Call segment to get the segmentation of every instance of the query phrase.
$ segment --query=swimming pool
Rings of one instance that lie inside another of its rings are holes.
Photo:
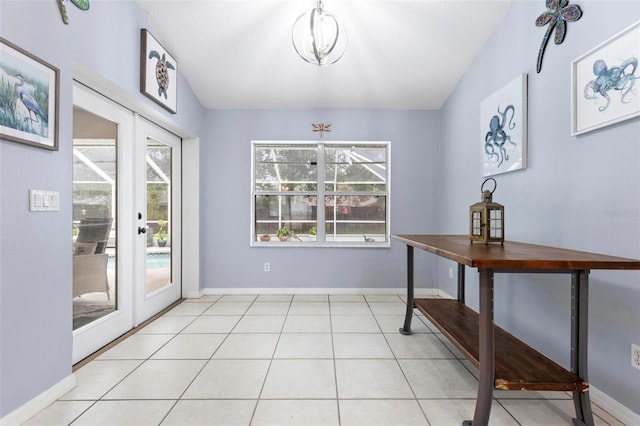
[[[170,253],[147,253],[146,264],[147,262],[147,269],[156,269],[169,268],[171,261],[171,257]]]
[[[169,268],[171,263],[171,257],[170,253],[147,253],[146,260],[146,265],[147,269],[158,269]],[[108,259],[107,269],[114,269],[114,256],[110,255]]]

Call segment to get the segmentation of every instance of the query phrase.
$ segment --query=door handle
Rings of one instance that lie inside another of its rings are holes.
[[[145,234],[147,230],[146,227],[138,227],[138,235],[143,234]]]

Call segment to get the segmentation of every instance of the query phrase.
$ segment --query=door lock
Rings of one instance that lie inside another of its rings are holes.
[[[147,230],[146,227],[138,227],[138,235],[143,234],[145,234]]]

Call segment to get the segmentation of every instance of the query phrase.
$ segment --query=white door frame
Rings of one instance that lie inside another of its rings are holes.
[[[199,158],[200,142],[199,138],[183,139],[182,150],[182,162],[188,167],[182,167],[182,203],[183,207],[182,220],[182,298],[200,298],[203,294],[200,287],[199,261],[200,257],[200,210],[199,206],[200,178]]]

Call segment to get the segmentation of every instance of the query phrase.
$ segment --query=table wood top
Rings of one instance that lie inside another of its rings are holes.
[[[567,249],[510,241],[505,241],[503,245],[499,243],[470,243],[468,235],[426,235],[404,234],[391,237],[410,246],[421,249],[464,265],[477,268],[559,270],[615,269],[624,270],[640,270],[640,260],[631,259]]]

